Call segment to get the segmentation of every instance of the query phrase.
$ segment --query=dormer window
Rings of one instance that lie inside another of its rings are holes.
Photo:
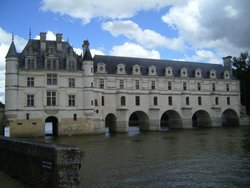
[[[45,59],[45,69],[48,70],[57,70],[58,68],[58,60],[56,59]]]
[[[224,79],[230,79],[230,72],[228,71],[224,71]]]
[[[26,69],[34,69],[36,67],[36,63],[35,58],[26,58],[25,61],[25,65]]]
[[[216,78],[216,71],[215,70],[211,70],[209,74],[210,74],[210,78]]]
[[[69,60],[67,63],[67,70],[71,71],[75,71],[76,69],[76,62],[72,60]]]
[[[181,69],[181,77],[187,77],[188,75],[187,67],[186,69],[185,67]]]
[[[98,63],[97,66],[97,73],[106,73],[106,64],[102,63]]]
[[[125,65],[123,64],[118,64],[117,67],[117,74],[126,74]]]
[[[202,69],[197,68],[199,69],[195,69],[195,77],[197,78],[201,78],[202,77],[201,70]]]
[[[140,65],[137,64],[133,66],[133,75],[140,75],[141,73],[140,67],[141,69]]]
[[[149,69],[148,75],[156,75],[157,71],[156,73],[156,67],[154,66],[150,66]]]
[[[171,67],[167,67],[166,69],[165,67],[165,76],[173,76],[172,69]]]

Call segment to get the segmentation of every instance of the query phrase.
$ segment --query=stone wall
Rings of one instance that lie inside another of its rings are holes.
[[[6,172],[7,174],[20,180],[26,184],[32,187],[63,188],[80,188],[80,169],[81,163],[83,156],[83,152],[77,148],[72,146],[53,144],[40,143],[36,142],[20,140],[20,139],[7,138],[0,136],[0,168]]]

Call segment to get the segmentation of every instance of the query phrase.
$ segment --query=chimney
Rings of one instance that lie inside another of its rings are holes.
[[[58,33],[57,35],[56,33],[56,42],[57,50],[60,51],[62,50],[62,34]]]
[[[232,66],[232,61],[231,60],[232,56],[226,56],[228,57],[223,57],[223,62],[224,68],[230,70]]]
[[[45,51],[46,47],[46,32],[40,32],[40,47],[41,51]]]
[[[223,62],[224,70],[228,70],[229,71],[231,76],[232,76],[232,59],[231,61],[232,56],[226,56],[228,57],[223,57]]]

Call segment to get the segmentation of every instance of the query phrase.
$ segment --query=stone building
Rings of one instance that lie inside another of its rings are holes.
[[[40,40],[30,39],[21,53],[17,52],[13,40],[10,46],[6,59],[5,113],[11,136],[44,136],[46,122],[53,123],[53,135],[72,135],[104,133],[107,126],[110,131],[121,132],[127,132],[129,127],[136,125],[142,130],[158,130],[169,128],[215,127],[239,124],[240,95],[239,90],[239,81],[232,76],[230,56],[223,58],[223,65],[202,63],[122,57],[96,55],[93,59],[90,52],[88,40],[83,42],[83,51],[81,55],[77,55],[70,44],[62,39],[62,34],[56,34],[56,41],[46,41],[46,33],[40,33]]]

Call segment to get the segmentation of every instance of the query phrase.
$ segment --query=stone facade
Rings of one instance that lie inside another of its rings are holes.
[[[165,127],[174,128],[190,128],[200,126],[216,127],[228,124],[232,121],[236,126],[239,122],[239,110],[240,106],[239,93],[239,81],[233,78],[231,70],[231,57],[223,58],[223,65],[165,60],[160,60],[107,56],[96,56],[92,59],[88,41],[83,41],[83,52],[80,56],[75,53],[69,43],[62,40],[62,35],[58,33],[56,41],[46,41],[46,33],[40,33],[40,40],[31,39],[21,53],[17,53],[13,41],[6,57],[6,114],[11,136],[41,136],[45,135],[44,126],[45,122],[53,122],[53,134],[66,135],[104,133],[106,125],[111,131],[122,132],[127,132],[129,126],[138,125],[141,130],[160,130]]]

